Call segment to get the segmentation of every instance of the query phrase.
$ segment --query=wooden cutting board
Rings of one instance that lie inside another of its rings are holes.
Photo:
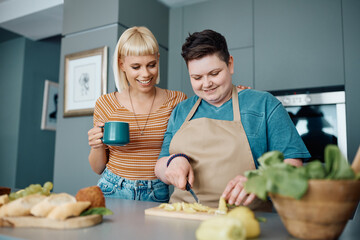
[[[89,215],[85,216],[69,218],[63,221],[55,220],[50,219],[31,216],[15,217],[8,217],[0,218],[0,227],[30,227],[39,228],[62,229],[71,229],[89,227],[97,224],[102,222],[102,215]]]
[[[182,211],[167,211],[163,209],[158,207],[153,207],[155,208],[150,208],[145,210],[145,215],[159,216],[164,217],[177,218],[184,219],[201,220],[205,220],[215,216],[215,214],[211,214],[204,212],[189,213]]]

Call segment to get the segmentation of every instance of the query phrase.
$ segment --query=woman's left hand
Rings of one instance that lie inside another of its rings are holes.
[[[253,194],[249,194],[245,191],[244,186],[244,185],[247,180],[247,178],[241,175],[238,175],[228,183],[222,195],[223,199],[224,197],[230,205],[234,204],[238,206],[241,204],[245,205],[249,205],[252,201],[253,202],[257,195]]]

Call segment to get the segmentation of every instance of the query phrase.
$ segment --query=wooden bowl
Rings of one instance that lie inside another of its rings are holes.
[[[1,187],[0,185],[0,196],[4,194],[9,194],[11,191],[11,189],[6,187]]]
[[[288,232],[295,237],[303,239],[336,239],[340,236],[346,225],[349,218],[351,218],[357,207],[360,197],[360,181],[352,180],[309,180],[309,185],[307,193],[299,200],[290,197],[286,197],[275,194],[270,194],[273,204]]]

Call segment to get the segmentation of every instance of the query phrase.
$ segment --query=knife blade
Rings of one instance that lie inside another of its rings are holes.
[[[186,190],[189,191],[194,198],[197,203],[200,203],[198,198],[194,192],[191,188],[191,186],[187,180],[186,186]]]

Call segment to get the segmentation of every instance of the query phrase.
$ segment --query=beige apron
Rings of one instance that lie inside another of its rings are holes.
[[[185,154],[191,158],[190,163],[194,171],[195,180],[192,187],[202,204],[212,207],[218,207],[219,199],[229,181],[238,175],[244,175],[245,171],[255,169],[252,153],[241,121],[237,89],[233,86],[232,94],[233,112],[233,121],[220,120],[205,118],[199,118],[190,121],[201,102],[201,97],[197,101],[186,118],[182,126],[174,136],[171,142],[169,150],[170,154],[181,153]],[[174,192],[171,197],[170,202],[195,202],[192,196],[189,192],[175,188]],[[256,203],[252,208],[258,208],[259,202]]]

